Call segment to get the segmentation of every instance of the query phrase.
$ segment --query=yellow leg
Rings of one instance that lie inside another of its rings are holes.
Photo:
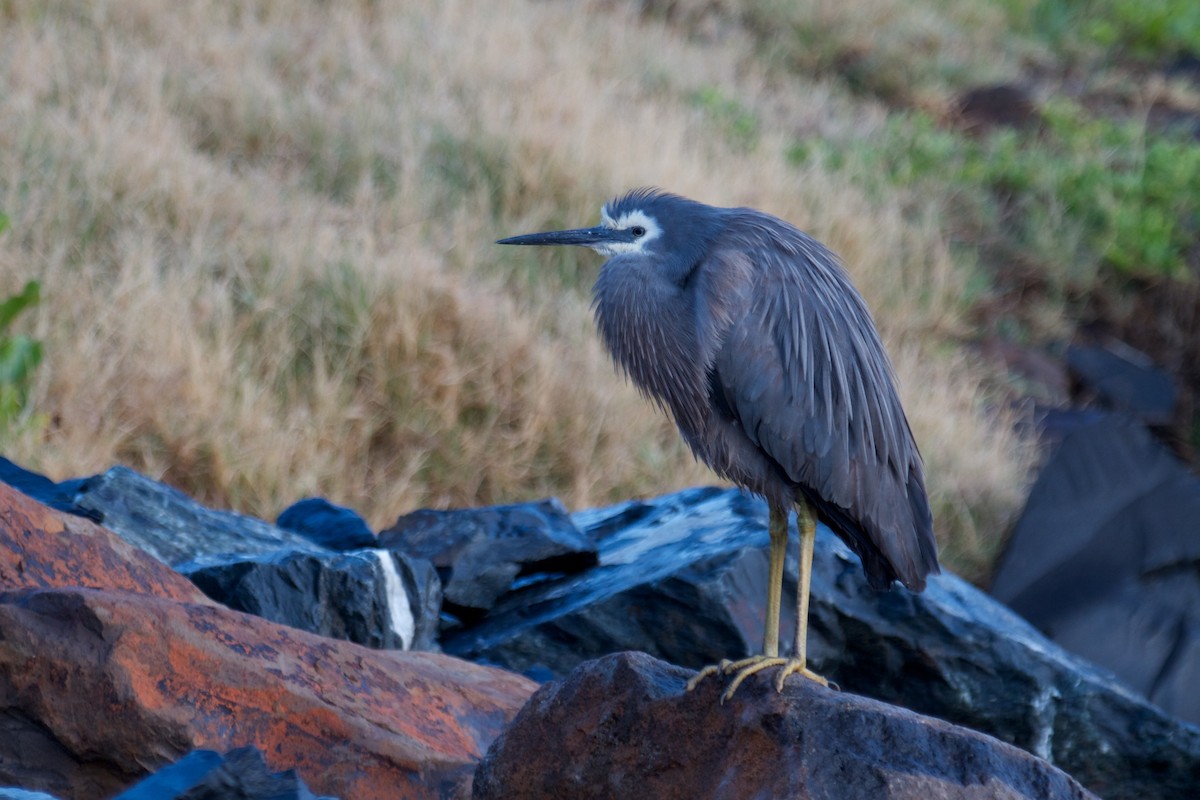
[[[812,509],[804,499],[799,499],[797,506],[798,527],[800,538],[800,560],[797,587],[797,603],[796,630],[792,658],[786,661],[776,676],[775,682],[777,690],[781,691],[786,677],[792,674],[799,674],[826,686],[832,685],[825,679],[807,669],[807,633],[813,554],[815,542],[816,520]]]
[[[764,630],[763,654],[732,662],[725,659],[716,665],[706,667],[695,675],[687,684],[687,690],[691,691],[707,676],[719,673],[735,676],[721,698],[722,703],[731,698],[737,689],[748,677],[771,667],[781,667],[775,681],[776,689],[781,692],[785,678],[792,674],[799,674],[826,686],[830,685],[825,679],[806,668],[806,643],[809,591],[815,534],[815,517],[806,502],[802,500],[798,504],[798,520],[800,532],[800,566],[797,590],[797,623],[794,655],[790,658],[781,658],[778,654],[779,615],[781,602],[783,569],[786,553],[787,531],[787,511],[771,510],[769,528],[771,539],[766,619]]]

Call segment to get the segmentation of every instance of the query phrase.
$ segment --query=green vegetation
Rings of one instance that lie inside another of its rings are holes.
[[[1017,256],[1044,269],[1055,286],[1084,285],[1093,275],[1105,279],[1127,275],[1141,278],[1188,277],[1186,259],[1200,232],[1200,143],[1189,137],[1167,131],[1155,132],[1136,122],[1091,117],[1069,100],[1046,105],[1043,128],[1026,132],[1003,128],[974,137],[940,126],[927,114],[912,112],[891,116],[881,137],[844,141],[809,141],[795,146],[788,154],[796,164],[820,159],[838,170],[857,160],[854,172],[896,187],[943,197],[951,228],[979,242],[1004,242],[1002,256]]]
[[[1053,44],[1076,53],[1089,48],[1146,60],[1155,60],[1178,53],[1200,53],[1200,6],[1192,0],[1037,0],[1031,4],[1017,0],[1012,3],[1012,21],[1020,29],[1044,38]]]
[[[28,336],[13,333],[9,330],[15,318],[38,303],[40,298],[40,285],[34,281],[28,281],[21,292],[0,301],[0,436],[10,430],[18,421],[27,404],[33,372],[42,359],[42,344]],[[0,234],[7,227],[8,219],[0,213]]]

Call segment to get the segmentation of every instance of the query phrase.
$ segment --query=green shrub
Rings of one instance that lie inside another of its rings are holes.
[[[37,304],[40,297],[40,285],[35,281],[29,281],[21,292],[0,302],[0,433],[7,431],[15,422],[26,404],[32,373],[42,359],[41,343],[27,336],[9,333],[9,328],[16,317],[23,311]],[[7,224],[7,218],[0,216],[0,232]]]

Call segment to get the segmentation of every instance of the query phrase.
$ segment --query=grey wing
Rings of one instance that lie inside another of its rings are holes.
[[[757,282],[745,315],[734,322],[712,364],[709,384],[752,442],[788,476],[827,524],[860,555],[871,584],[882,588],[898,578],[911,589],[923,589],[927,573],[938,572],[936,546],[920,457],[897,394],[890,363],[864,303],[830,252],[809,239],[799,256],[765,248],[755,251]]]

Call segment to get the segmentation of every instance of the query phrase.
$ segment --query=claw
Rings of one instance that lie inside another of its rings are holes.
[[[686,691],[690,692],[694,690],[704,678],[718,674],[727,674],[726,669],[732,662],[727,659],[722,659],[718,664],[706,666],[696,673],[686,684]]]
[[[838,690],[838,686],[808,669],[804,661],[794,658],[773,657],[759,655],[736,661],[723,660],[716,665],[706,666],[688,681],[685,689],[692,692],[703,679],[715,674],[734,675],[733,679],[722,695],[720,700],[722,704],[733,697],[736,691],[747,678],[764,670],[774,667],[780,668],[773,682],[777,692],[781,692],[785,681],[788,676],[796,674],[829,688]]]

